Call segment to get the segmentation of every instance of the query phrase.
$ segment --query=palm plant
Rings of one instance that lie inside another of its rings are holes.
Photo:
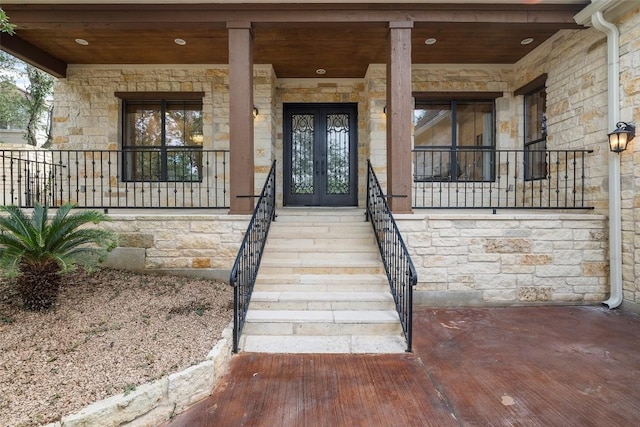
[[[71,271],[77,264],[89,268],[104,260],[108,252],[117,245],[116,235],[112,231],[81,227],[89,223],[95,224],[110,220],[107,216],[96,211],[83,211],[71,214],[74,204],[66,204],[60,207],[53,218],[49,221],[48,207],[36,203],[30,219],[18,206],[1,206],[0,211],[9,214],[0,216],[0,267],[4,268],[5,275],[17,276],[17,285],[25,308],[29,310],[41,310],[50,308],[56,301],[61,280],[61,273]]]

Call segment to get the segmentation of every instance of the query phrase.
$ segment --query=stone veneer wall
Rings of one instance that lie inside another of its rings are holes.
[[[228,215],[224,213],[185,213],[169,214],[156,211],[142,213],[135,211],[131,213],[108,213],[113,222],[100,223],[101,225],[116,232],[120,238],[120,245],[111,253],[106,265],[132,270],[176,273],[227,280],[248,224],[250,216],[240,215]]]
[[[593,28],[585,30],[562,31],[515,65],[513,87],[517,88],[543,73],[547,73],[547,117],[549,129],[549,148],[565,149],[585,148],[594,150],[594,154],[588,157],[587,174],[591,182],[586,197],[599,213],[608,214],[608,170],[609,154],[606,137],[609,132],[607,102],[607,47],[606,34]],[[635,164],[640,164],[640,147],[635,139],[626,152],[620,154],[621,166],[623,294],[626,307],[640,312],[640,224],[640,180]],[[640,7],[628,12],[615,23],[620,31],[620,120],[640,125]],[[523,131],[520,125],[519,134]],[[608,231],[608,221],[605,226]]]
[[[605,216],[590,214],[532,213],[500,211],[496,214],[459,213],[449,212],[401,215],[396,218],[418,273],[419,282],[415,289],[415,304],[431,306],[467,306],[587,303],[601,302],[608,291],[607,235],[605,230],[606,220]]]

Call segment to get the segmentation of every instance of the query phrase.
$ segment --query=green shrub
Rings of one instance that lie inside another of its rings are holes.
[[[48,309],[56,302],[62,273],[73,270],[77,264],[89,269],[103,261],[106,256],[117,244],[117,237],[112,231],[81,227],[90,223],[97,224],[110,218],[94,210],[71,213],[75,205],[69,204],[62,205],[50,221],[48,207],[36,203],[30,219],[18,206],[1,206],[0,211],[9,214],[0,216],[0,265],[8,276],[17,276],[18,287],[25,309],[36,310]]]

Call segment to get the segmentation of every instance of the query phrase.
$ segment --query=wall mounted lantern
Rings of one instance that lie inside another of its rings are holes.
[[[204,141],[204,137],[201,131],[193,131],[190,136],[191,136],[191,140],[194,141],[192,142],[198,145],[202,145],[203,141]]]
[[[254,106],[253,109],[253,117],[256,118],[258,116],[259,112],[258,108]]]
[[[610,151],[617,153],[619,153],[626,150],[628,142],[630,142],[635,136],[635,126],[624,122],[617,122],[615,130],[608,134]]]

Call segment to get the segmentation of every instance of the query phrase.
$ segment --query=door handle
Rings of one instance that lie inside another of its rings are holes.
[[[323,159],[321,162],[321,166],[320,173],[323,177],[325,173],[325,165],[324,167],[325,163]]]
[[[318,160],[316,160],[315,165],[315,175],[319,175],[319,164]]]

